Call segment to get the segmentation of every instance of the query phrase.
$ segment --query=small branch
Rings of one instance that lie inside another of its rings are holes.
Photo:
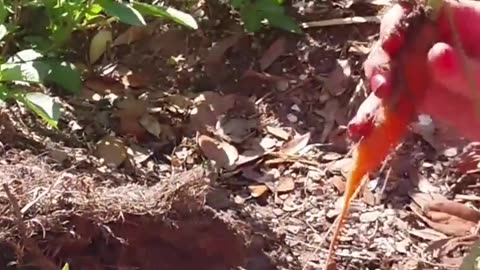
[[[36,258],[38,258],[37,265],[42,267],[41,269],[53,270],[57,270],[59,268],[52,262],[41,252],[39,248],[33,240],[28,238],[27,233],[27,229],[23,221],[20,207],[17,199],[11,192],[7,184],[3,184],[3,188],[11,204],[13,213],[15,217],[15,222],[18,228],[23,244],[31,253]]]

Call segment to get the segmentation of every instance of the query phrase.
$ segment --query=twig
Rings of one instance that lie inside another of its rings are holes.
[[[58,183],[60,183],[61,178],[58,178],[50,187],[39,195],[33,200],[24,206],[20,211],[20,212],[22,215],[26,213],[31,207],[52,190]]]
[[[53,270],[57,270],[57,266],[53,263],[40,251],[39,247],[35,244],[33,240],[28,238],[27,233],[27,229],[23,221],[21,212],[20,207],[17,200],[10,190],[7,184],[3,184],[3,188],[11,204],[13,213],[15,217],[15,222],[16,224],[24,245],[36,258],[40,258],[42,263],[39,265],[42,269]]]
[[[355,17],[342,18],[338,18],[319,21],[305,22],[301,24],[302,29],[303,28],[324,27],[328,26],[345,25],[351,24],[368,23],[380,23],[381,17],[382,16],[365,16],[367,17],[353,16]]]

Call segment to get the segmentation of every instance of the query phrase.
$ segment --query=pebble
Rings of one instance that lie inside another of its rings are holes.
[[[291,109],[294,111],[301,112],[301,111],[300,107],[296,104],[292,105]]]
[[[283,214],[285,212],[281,209],[279,208],[275,208],[274,207],[273,212],[276,216],[279,216]]]
[[[292,114],[287,114],[287,118],[290,122],[294,123],[298,121],[298,117],[296,115]]]

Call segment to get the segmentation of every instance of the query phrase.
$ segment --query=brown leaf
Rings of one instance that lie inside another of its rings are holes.
[[[143,26],[132,26],[118,36],[113,42],[112,46],[127,45],[145,38],[146,37],[153,32],[150,28],[151,27]]]
[[[227,51],[233,46],[237,45],[243,36],[242,32],[235,32],[230,36],[214,44],[208,51],[203,58],[204,65],[205,69],[205,73],[210,80],[215,83],[221,83],[226,80],[230,80],[232,73],[231,67],[227,63],[225,60]]]
[[[286,40],[284,37],[280,37],[282,38],[277,39],[267,50],[259,61],[260,65],[260,67],[262,71],[266,69],[277,59],[286,52]]]
[[[220,166],[224,168],[229,169],[233,167],[239,155],[237,149],[233,146],[225,142],[220,142],[216,140],[205,135],[200,135],[198,139],[198,143],[203,153],[207,158],[216,162]]]
[[[222,61],[227,51],[228,50],[238,42],[243,35],[240,31],[218,42],[210,48],[208,54],[205,59],[205,62],[210,63],[218,63]]]
[[[267,126],[266,129],[267,132],[278,138],[286,141],[289,139],[290,135],[288,132],[283,129],[279,127]]]
[[[246,150],[240,154],[235,164],[237,167],[247,163],[258,159],[262,157],[267,153],[265,150],[261,149],[249,149],[247,150]]]
[[[381,212],[379,211],[373,211],[369,212],[366,212],[361,214],[359,218],[360,220],[360,222],[368,223],[372,222],[376,220],[381,216]]]
[[[122,83],[123,83],[125,87],[138,88],[142,88],[146,87],[150,84],[151,80],[150,76],[143,72],[136,71],[136,72],[129,70],[122,78]]]
[[[293,178],[291,177],[281,177],[278,181],[276,187],[276,191],[281,193],[286,192],[288,192],[294,190],[295,186],[295,183]]]
[[[162,129],[160,124],[158,121],[158,119],[151,115],[147,113],[148,114],[144,114],[139,120],[139,123],[151,134],[158,138],[159,138],[161,133],[162,133]]]
[[[103,159],[103,163],[108,166],[113,168],[117,168],[119,166],[124,162],[127,157],[127,149],[122,140],[119,139],[112,136],[106,136],[97,143],[96,150],[96,156],[101,159]]]
[[[331,184],[342,194],[345,190],[346,186],[346,182],[343,179],[343,177],[337,176],[333,176],[327,181]]]
[[[169,110],[176,113],[183,113],[189,108],[193,105],[193,101],[187,97],[186,97],[182,95],[171,95],[166,98],[167,103],[170,105]]]
[[[215,134],[224,139],[231,142],[239,144],[242,143],[252,135],[256,130],[258,123],[256,119],[233,118],[229,118],[221,117],[221,119],[217,122],[216,127]]]
[[[257,181],[255,182],[261,183],[265,183],[274,181],[278,177],[279,173],[277,169],[273,169],[270,171],[265,173],[256,171],[251,167],[246,168],[242,169],[242,176],[250,180]]]
[[[337,115],[337,114],[338,109],[339,111],[340,105],[337,99],[329,99],[322,110],[317,110],[316,113],[323,117],[325,122],[322,133],[321,138],[321,142],[325,142],[328,138],[330,134],[335,126]]]
[[[412,235],[416,236],[424,240],[434,241],[442,239],[442,238],[446,238],[447,236],[430,228],[425,228],[423,229],[416,229],[408,230],[408,232]]]
[[[476,223],[480,221],[480,212],[461,203],[453,201],[447,200],[441,201],[435,201],[428,203],[428,204],[425,210],[428,212],[431,211],[435,211],[448,214],[453,215],[466,220]]]
[[[89,60],[91,64],[95,63],[103,54],[107,49],[109,44],[112,42],[112,32],[109,30],[104,29],[100,30],[95,34],[90,42],[89,55]]]
[[[464,219],[457,216],[446,213],[439,214],[434,211],[430,210],[426,207],[426,211],[422,211],[417,205],[412,203],[410,206],[412,210],[420,219],[426,223],[431,227],[436,230],[447,235],[456,236],[463,236],[470,233],[470,232],[476,225],[476,223]],[[427,202],[426,205],[427,205],[431,202]],[[436,221],[432,220],[433,217]]]
[[[248,187],[250,191],[252,197],[257,198],[261,196],[266,193],[270,189],[265,185],[251,185]]]
[[[120,118],[119,119],[119,131],[118,129],[119,134],[123,135],[134,136],[138,141],[142,141],[146,138],[147,132],[144,128],[140,125],[138,117],[134,116],[125,116]]]
[[[340,173],[341,174],[346,178],[353,164],[353,159],[351,158],[343,158],[345,159],[338,160],[331,163],[327,168],[327,170],[331,172],[336,174]]]
[[[128,147],[127,152],[130,157],[131,158],[132,158],[135,163],[135,164],[139,164],[147,160],[153,153],[153,151],[149,149],[141,147],[140,146],[136,144],[133,144]]]
[[[194,100],[195,106],[192,110],[190,116],[190,122],[193,129],[201,133],[207,132],[208,128],[215,128],[217,122],[220,118],[220,116],[224,114],[235,106],[235,95],[228,95],[222,96],[215,92],[203,92]]]
[[[95,76],[97,77],[92,77],[88,79],[84,82],[84,86],[93,91],[101,95],[103,95],[111,93],[118,95],[123,95],[125,87],[118,81],[107,80],[99,76]]]
[[[310,132],[308,132],[296,138],[295,138],[283,145],[279,151],[281,154],[290,155],[294,155],[300,151],[307,146],[311,136]]]
[[[350,81],[351,75],[351,68],[350,64],[348,60],[343,60],[339,59],[333,71],[329,74],[328,78],[324,81],[324,88],[333,96],[339,96],[344,93],[347,88]]]
[[[113,114],[118,117],[120,118],[127,117],[140,117],[148,112],[148,104],[145,100],[137,99],[131,96],[127,96],[127,97],[116,102],[116,106],[118,109]]]

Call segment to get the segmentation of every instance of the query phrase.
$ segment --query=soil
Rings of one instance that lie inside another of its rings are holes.
[[[362,64],[378,35],[379,23],[361,23],[308,28],[301,36],[268,27],[255,34],[245,34],[236,14],[231,14],[228,7],[213,1],[202,1],[192,7],[177,1],[166,1],[180,9],[207,16],[195,32],[164,21],[152,20],[144,37],[134,42],[113,47],[86,77],[82,93],[74,98],[52,88],[66,109],[58,131],[50,130],[32,114],[15,105],[0,111],[0,178],[4,185],[0,197],[0,255],[1,269],[60,269],[67,263],[71,269],[148,269],[165,270],[200,269],[211,270],[234,269],[262,270],[279,269],[319,269],[323,264],[330,239],[327,233],[339,212],[338,203],[342,195],[351,146],[344,127],[365,96],[361,80]],[[427,222],[412,202],[427,201],[436,196],[477,207],[478,173],[475,169],[480,155],[477,145],[462,140],[448,129],[430,125],[417,127],[383,169],[372,173],[370,183],[355,203],[337,253],[337,269],[456,269],[476,238],[452,222],[444,226],[455,230],[442,230]],[[288,13],[301,23],[328,19],[381,14],[385,8],[381,3],[337,1],[328,2],[293,0],[286,3]],[[294,154],[291,158],[273,151],[229,169],[212,166],[210,160],[225,161],[234,152],[244,153],[267,142]],[[199,144],[199,134],[229,142],[236,151],[208,153]],[[76,62],[83,63],[93,30],[86,37],[84,32],[73,41]],[[293,136],[310,132],[308,152]],[[155,116],[147,127],[139,122],[144,115]],[[129,28],[123,25],[115,25],[114,38]],[[239,124],[219,125],[220,118]],[[200,106],[199,95],[208,101]],[[245,129],[246,119],[254,122]],[[99,142],[106,148],[101,152]]]

